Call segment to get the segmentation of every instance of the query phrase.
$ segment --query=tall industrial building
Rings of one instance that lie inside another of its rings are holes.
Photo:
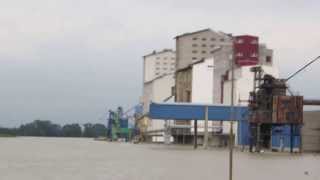
[[[175,51],[169,49],[165,49],[161,51],[154,51],[147,55],[143,56],[143,94],[141,100],[143,107],[143,114],[149,114],[149,106],[151,102],[162,102],[166,100],[172,96],[172,91],[175,83],[174,79],[174,75],[176,63],[176,56]],[[153,120],[145,116],[142,121],[141,126],[143,126],[144,131],[148,132],[155,131],[159,131],[159,132],[149,134],[148,141],[159,142],[164,142],[164,133],[158,130],[162,130],[164,128],[165,120]]]
[[[176,48],[177,60],[175,78],[175,98],[176,102],[188,102],[197,103],[199,98],[206,94],[206,102],[216,104],[221,104],[230,105],[231,87],[231,70],[232,62],[235,62],[235,88],[234,93],[235,105],[248,100],[250,91],[253,89],[253,73],[250,72],[250,67],[260,65],[268,73],[278,78],[278,70],[273,63],[273,51],[267,48],[265,44],[259,44],[259,37],[248,35],[235,36],[221,32],[216,32],[210,29],[206,29],[194,32],[182,34],[176,37]],[[194,71],[195,67],[201,65],[208,68],[203,62],[209,61],[210,58],[214,65],[211,81],[213,82],[208,83],[208,78],[202,75],[205,71],[198,72]],[[212,128],[222,129],[223,134],[229,133],[229,123],[212,122]],[[176,121],[175,125],[194,125],[189,121]],[[207,89],[212,89],[210,96],[208,94]],[[200,89],[194,84],[202,84]],[[237,129],[237,126],[234,126],[234,133]],[[197,92],[193,92],[197,89]]]
[[[241,36],[231,36],[233,35],[222,32],[217,32],[210,29],[206,29],[194,32],[182,34],[176,37],[176,77],[176,102],[192,102],[190,95],[192,94],[185,88],[186,84],[182,84],[184,77],[180,74],[184,71],[180,71],[186,68],[196,62],[203,59],[212,58],[213,56],[215,65],[214,76],[213,103],[217,104],[221,104],[225,103],[223,99],[223,82],[228,79],[228,74],[231,68],[231,63],[233,59],[236,64],[236,68],[239,68],[243,66],[258,65],[273,66],[273,50],[267,48],[265,44],[260,44],[257,37],[247,35]]]
[[[175,72],[176,60],[176,52],[170,49],[164,49],[164,50],[157,52],[158,51],[153,51],[153,52],[147,55],[143,56],[143,81],[146,82],[151,81],[156,78],[166,74],[174,73]]]
[[[230,105],[231,83],[231,63],[235,62],[235,104],[241,103],[239,100],[248,100],[249,94],[253,87],[253,75],[250,71],[250,67],[260,65],[265,69],[267,73],[278,76],[278,71],[273,62],[273,50],[267,48],[265,44],[261,44],[258,37],[249,35],[234,36],[223,32],[217,32],[210,29],[205,29],[199,31],[183,34],[175,37],[176,45],[176,51],[168,49],[158,52],[155,51],[143,57],[143,95],[142,100],[144,107],[144,114],[148,114],[150,102],[161,102],[165,99],[173,94],[176,102],[182,102],[201,103]],[[176,142],[189,142],[192,138],[192,130],[193,122],[189,121],[170,121],[169,124],[172,135]],[[152,141],[163,141],[165,135],[163,131],[166,128],[164,120],[153,121],[145,117],[145,130],[151,132],[157,132],[152,139]],[[215,122],[209,122],[210,132],[228,134],[228,123]],[[203,133],[203,121],[199,120],[199,134]],[[236,132],[236,125],[234,131]]]
[[[231,47],[232,43],[231,36],[225,33],[221,32],[216,32],[210,29],[205,29],[199,31],[188,33],[183,34],[175,37],[176,42],[176,46],[177,62],[176,69],[178,70],[186,67],[194,62],[210,57],[212,57],[215,52],[217,48],[224,47]]]

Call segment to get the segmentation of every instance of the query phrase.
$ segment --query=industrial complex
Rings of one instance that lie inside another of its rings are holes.
[[[236,35],[207,29],[187,33],[174,37],[176,50],[164,49],[160,51],[155,51],[143,56],[143,77],[142,82],[143,90],[139,104],[125,113],[120,107],[115,111],[110,111],[108,121],[108,135],[111,140],[116,140],[120,138],[140,142],[147,142],[171,144],[192,144],[195,148],[201,145],[205,147],[223,147],[231,144],[243,149],[247,148],[250,152],[259,152],[263,149],[275,151],[286,151],[295,152],[320,151],[320,112],[315,111],[309,112],[304,110],[305,106],[320,106],[320,101],[315,99],[307,100],[301,95],[293,94],[287,83],[302,71],[320,58],[318,57],[289,77],[281,78],[273,56],[273,50],[263,43],[259,41],[259,37],[252,35]]]

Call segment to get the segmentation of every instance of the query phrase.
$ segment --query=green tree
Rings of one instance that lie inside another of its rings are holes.
[[[86,137],[93,137],[106,136],[107,132],[107,127],[106,129],[105,125],[101,124],[96,124],[86,123],[88,124],[84,124],[84,129],[83,136]]]
[[[19,131],[19,135],[26,136],[41,136],[56,137],[61,136],[62,133],[60,125],[54,124],[49,121],[45,120],[36,120],[34,121],[20,126]]]
[[[79,124],[68,124],[64,126],[63,125],[62,131],[62,135],[65,137],[81,137],[82,133],[82,130]]]

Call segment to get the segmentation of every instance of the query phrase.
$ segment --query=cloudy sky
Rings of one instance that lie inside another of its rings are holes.
[[[158,1],[144,0],[0,0],[0,126],[14,126],[37,119],[46,119],[62,124],[74,122],[82,123],[89,122],[105,122],[107,109],[122,105],[126,108],[137,103],[141,94],[142,64],[142,56],[154,50],[174,47],[173,37],[186,32],[190,32],[209,27],[213,29],[235,34],[251,34],[259,36],[260,40],[275,50],[274,58],[278,63],[282,77],[286,77],[309,60],[320,55],[320,2],[316,0],[285,0],[253,1],[175,0],[164,0]],[[320,69],[320,61],[290,82],[293,90],[311,98],[320,98],[320,87],[319,83]]]

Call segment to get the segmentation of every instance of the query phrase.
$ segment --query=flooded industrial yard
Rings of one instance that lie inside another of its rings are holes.
[[[63,180],[129,180],[167,180],[172,179],[195,180],[199,179],[204,180],[214,179],[221,180],[228,178],[228,151],[225,149],[197,150],[193,150],[191,146],[176,146],[154,145],[141,144],[139,145],[123,143],[111,143],[89,139],[65,138],[17,138],[0,138],[0,180]],[[239,180],[249,180],[253,179],[268,180],[272,179],[276,180],[280,179],[301,180],[320,180],[320,155],[311,154],[297,155],[267,153],[259,155],[242,152],[235,152],[234,179]]]

